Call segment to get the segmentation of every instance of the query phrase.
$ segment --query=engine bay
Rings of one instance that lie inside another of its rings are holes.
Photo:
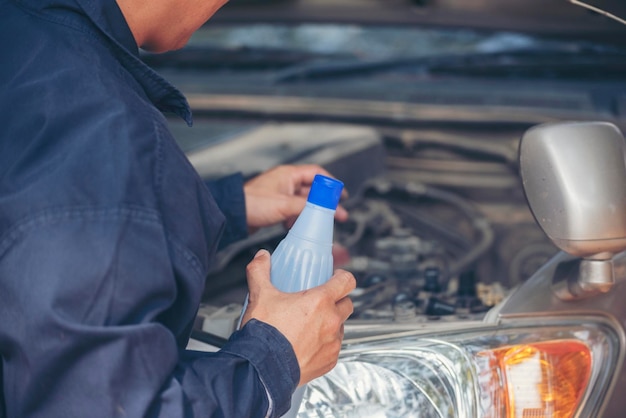
[[[350,197],[341,204],[350,212],[349,221],[335,224],[334,251],[335,267],[351,271],[357,279],[357,288],[352,295],[355,310],[350,320],[368,323],[444,321],[480,318],[490,308],[502,300],[512,288],[522,283],[558,251],[536,225],[526,204],[516,168],[516,131],[523,132],[520,128],[491,132],[483,137],[478,131],[424,129],[400,130],[348,124],[287,122],[277,123],[232,124],[233,128],[220,131],[220,138],[207,147],[198,147],[199,139],[195,140],[174,125],[175,136],[187,138],[182,147],[202,177],[208,179],[238,170],[247,178],[278,164],[314,163],[322,165],[346,184]],[[262,230],[220,252],[214,271],[208,277],[196,328],[225,338],[233,331],[246,294],[245,267],[259,248],[272,251],[287,232],[281,225]],[[195,135],[208,135],[201,127],[193,129]]]

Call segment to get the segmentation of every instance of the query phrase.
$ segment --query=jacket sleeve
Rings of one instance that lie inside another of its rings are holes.
[[[253,320],[233,336],[221,351],[214,353],[185,352],[187,323],[193,319],[197,303],[189,295],[199,290],[187,287],[186,281],[203,281],[202,277],[182,279],[170,260],[158,219],[154,214],[132,209],[66,211],[45,214],[16,226],[0,240],[0,349],[3,361],[4,395],[7,418],[20,417],[107,417],[277,417],[288,409],[291,395],[299,379],[299,370],[291,345],[275,328]],[[180,311],[179,306],[186,306],[187,312]]]
[[[220,210],[224,215],[226,219],[226,223],[218,248],[221,249],[232,243],[247,237],[248,233],[246,215],[245,197],[243,191],[243,177],[241,173],[237,173],[222,178],[204,181],[207,187],[211,193]]]

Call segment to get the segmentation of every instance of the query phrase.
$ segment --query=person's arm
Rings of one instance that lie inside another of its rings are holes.
[[[16,226],[0,242],[0,349],[3,360],[4,393],[7,417],[202,417],[276,417],[288,409],[290,397],[300,378],[296,358],[290,344],[275,328],[257,321],[251,322],[232,338],[224,349],[216,353],[189,353],[185,351],[187,323],[193,319],[197,303],[204,277],[191,275],[184,265],[172,261],[188,257],[183,248],[169,247],[156,213],[139,209],[84,210],[47,213]]]
[[[292,346],[276,328],[266,323],[253,319],[241,329],[233,334],[217,354],[186,351],[180,366],[175,373],[177,379],[183,383],[186,391],[185,395],[190,403],[219,405],[219,414],[215,416],[234,417],[262,416],[277,417],[285,413],[289,406],[285,401],[290,399],[300,378],[300,370]],[[210,374],[197,372],[206,369],[213,370]]]

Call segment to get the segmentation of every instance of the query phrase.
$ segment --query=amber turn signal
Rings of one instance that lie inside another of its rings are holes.
[[[566,418],[573,417],[584,394],[589,381],[592,363],[591,353],[588,346],[578,341],[562,340],[510,346],[481,352],[480,356],[488,357],[491,367],[493,382],[500,382],[500,388],[491,388],[492,395],[499,392],[500,405],[504,408],[505,416],[511,418]]]

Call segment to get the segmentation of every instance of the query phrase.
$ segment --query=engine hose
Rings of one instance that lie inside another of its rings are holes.
[[[495,235],[489,221],[468,201],[453,193],[423,184],[414,182],[398,183],[380,179],[377,179],[368,185],[381,193],[387,193],[393,190],[398,191],[402,191],[414,197],[426,197],[442,201],[450,204],[460,210],[471,222],[473,228],[478,232],[480,236],[478,240],[469,251],[451,264],[449,271],[449,275],[455,275],[463,271],[474,263],[490,249],[493,243]]]
[[[455,275],[463,271],[474,263],[482,256],[488,252],[492,245],[494,240],[494,233],[488,221],[484,218],[476,218],[473,222],[473,226],[480,233],[481,237],[473,248],[463,256],[450,264],[450,275]]]

